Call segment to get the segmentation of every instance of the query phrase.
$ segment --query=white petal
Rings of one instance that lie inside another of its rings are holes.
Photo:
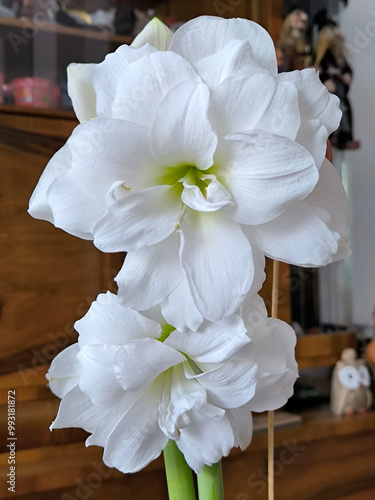
[[[75,323],[75,328],[79,334],[79,343],[81,347],[85,345],[109,344],[117,346],[120,346],[129,341],[139,338],[158,338],[162,332],[159,324],[145,317],[139,313],[122,305],[119,300],[118,296],[108,292],[98,296],[97,300],[93,302],[89,310],[84,317]]]
[[[85,239],[93,239],[92,231],[94,226],[97,221],[105,212],[104,198],[101,204],[100,201],[87,195],[85,191],[81,189],[81,185],[77,182],[73,171],[69,171],[56,179],[47,192],[47,198],[53,214],[53,222],[56,228],[60,228],[73,235]]]
[[[254,328],[251,333],[252,342],[249,347],[250,352],[249,357],[255,360],[258,366],[257,381],[257,387],[255,395],[249,403],[249,408],[254,411],[265,411],[277,409],[284,405],[293,392],[294,383],[298,375],[297,365],[294,355],[294,350],[296,339],[293,329],[286,323],[274,318],[268,318],[266,325],[258,328]]]
[[[179,219],[182,207],[181,201],[172,186],[167,185],[153,187],[137,192],[125,192],[123,197],[109,207],[106,213],[98,222],[93,229],[94,243],[100,250],[107,252],[134,251],[159,242],[168,237],[175,229],[175,225]]]
[[[45,377],[49,380],[49,386],[52,392],[57,396],[61,398],[75,386],[78,384],[81,371],[81,365],[77,359],[77,355],[79,351],[79,347],[78,342],[69,346],[61,352],[54,358],[50,367]]]
[[[105,198],[112,185],[120,180],[127,188],[142,189],[147,186],[147,173],[153,164],[149,151],[149,133],[139,126],[122,121],[97,119],[80,125],[76,128],[65,146],[50,162],[31,200],[30,213],[35,216],[45,218],[70,233],[86,239],[92,239],[93,226],[106,210]]]
[[[30,199],[28,212],[32,217],[48,221],[54,224],[54,218],[47,196],[47,191],[55,180],[62,175],[70,170],[71,166],[71,151],[67,144],[66,144],[54,155],[47,165],[41,176],[35,189]]]
[[[190,411],[190,421],[189,425],[180,431],[180,438],[176,443],[178,447],[184,455],[185,459],[188,464],[197,474],[201,473],[203,465],[211,465],[221,460],[222,456],[227,456],[234,444],[234,439],[232,430],[229,422],[225,415],[219,419],[215,419],[202,415],[196,410]]]
[[[249,41],[243,41],[236,39],[232,39],[225,46],[218,51],[197,61],[193,62],[195,69],[201,78],[213,92],[219,84],[233,75],[239,76],[243,74],[248,74],[251,70],[265,72],[269,74],[267,70],[260,68],[254,57]]]
[[[82,428],[88,432],[92,432],[101,418],[105,417],[108,410],[102,410],[95,407],[87,396],[81,392],[78,386],[75,386],[72,390],[65,395],[61,402],[56,418],[49,429],[67,428],[66,427]]]
[[[243,19],[222,19],[217,17],[203,16],[187,22],[175,33],[171,43],[170,50],[177,52],[190,62],[193,66],[202,59],[219,51],[223,48],[232,40],[241,40],[250,42],[252,51],[255,59],[260,66],[268,70],[272,75],[276,75],[277,71],[276,57],[275,52],[274,45],[270,36],[261,26],[251,21]]]
[[[319,120],[316,119],[312,120],[302,120],[298,133],[295,140],[305,148],[313,157],[318,168],[322,165],[326,152],[326,148],[328,135],[326,127],[320,124]]]
[[[240,447],[244,451],[249,445],[251,441],[253,432],[253,421],[251,413],[247,407],[241,407],[231,410],[227,410],[226,415],[231,425],[233,431],[234,437],[234,446]]]
[[[202,362],[207,363],[219,363],[229,359],[246,344],[250,342],[249,338],[246,334],[246,329],[241,318],[235,314],[218,322],[214,323],[204,322],[197,332],[191,332],[183,333],[176,330],[166,339],[165,343],[176,349],[188,355],[194,362],[198,363]]]
[[[158,243],[127,254],[125,261],[119,273],[116,277],[116,281],[119,287],[119,299],[122,304],[137,310],[146,310],[163,301],[176,287],[183,278],[183,272],[180,265],[179,256],[180,236],[175,232],[164,240]]]
[[[92,445],[105,447],[107,440],[116,426],[135,402],[142,396],[142,393],[124,393],[124,397],[114,406],[111,407],[109,412],[105,416],[105,417],[99,420],[91,436],[86,439],[85,445],[90,446]]]
[[[341,180],[334,166],[325,158],[319,173],[319,180],[315,188],[309,196],[304,200],[308,205],[319,207],[327,211],[330,217],[330,227],[341,235],[343,247],[347,242],[348,236],[349,214],[349,207],[347,197]]]
[[[343,258],[350,254],[346,243],[341,241],[340,234],[330,228],[330,218],[328,212],[323,209],[314,207],[302,201],[287,209],[282,215],[271,221],[253,228],[257,235],[263,250],[268,257],[292,264],[307,267],[316,267],[323,266],[335,260]]]
[[[118,89],[118,81],[121,74],[128,71],[129,65],[147,55],[154,53],[158,49],[147,43],[140,48],[130,47],[126,45],[122,45],[113,53],[108,54],[102,63],[95,65],[92,72],[92,82],[96,95],[97,99],[96,103],[97,113],[99,117],[107,118],[111,116],[112,105]]]
[[[223,171],[224,183],[231,194],[234,204],[226,207],[225,211],[236,221],[248,225],[260,224],[273,219],[285,210],[287,206],[296,200],[303,199],[312,191],[318,180],[319,173],[312,157],[304,148],[287,138],[274,135],[265,131],[254,131],[246,133],[230,135],[221,140],[215,158],[215,165],[218,169],[217,176],[221,181],[221,170]]]
[[[150,44],[159,50],[163,51],[167,50],[170,44],[172,39],[173,33],[167,26],[156,17],[154,17],[143,29],[140,33],[136,36],[131,44],[132,47],[139,48],[148,43]]]
[[[194,175],[189,173],[183,181],[184,189],[181,196],[183,203],[194,210],[204,212],[210,212],[218,210],[232,203],[230,194],[213,175],[203,175],[199,180],[209,182],[205,189],[205,194],[203,195],[200,188],[195,183]]]
[[[243,303],[241,310],[241,316],[246,326],[249,337],[252,338],[253,332],[258,330],[258,329],[266,326],[267,319],[268,313],[263,299],[259,295],[251,296],[253,295],[248,295]]]
[[[261,373],[257,381],[257,387],[258,389],[253,399],[249,402],[248,406],[251,411],[261,412],[266,411],[271,411],[279,409],[286,404],[289,398],[293,395],[295,382],[298,377],[298,369],[293,370],[286,370],[281,374],[267,374]]]
[[[153,123],[156,111],[162,101],[172,89],[179,86],[183,82],[188,80],[198,84],[202,82],[190,64],[178,55],[172,52],[156,52],[141,59],[131,64],[128,71],[124,72],[119,76],[117,86],[117,91],[112,103],[111,113],[111,117],[129,121],[150,129]]]
[[[298,94],[294,85],[288,82],[278,82],[265,71],[255,71],[243,77],[233,75],[218,86],[213,95],[209,112],[209,116],[218,135],[223,136],[230,133],[259,129],[266,130],[276,135],[284,136],[294,140],[297,134],[300,123],[300,117],[298,107]]]
[[[156,113],[151,132],[153,153],[160,166],[171,166],[192,165],[204,170],[213,165],[213,156],[217,142],[216,136],[207,117],[210,94],[205,84],[198,84],[194,81],[188,80],[171,90],[160,104]]]
[[[234,355],[232,359],[226,361],[220,366],[209,371],[205,371],[201,374],[195,376],[195,379],[206,388],[210,399],[214,404],[222,408],[235,408],[243,405],[249,401],[254,396],[257,382],[256,377],[258,368],[255,362],[249,359],[250,345],[247,345],[239,352]],[[202,370],[206,369],[203,363],[196,363]]]
[[[308,68],[301,71],[296,71],[284,73],[278,75],[278,80],[283,81],[288,81],[294,84],[298,91],[298,97],[300,112],[303,120],[315,119],[319,119],[322,125],[326,127],[329,135],[338,128],[341,117],[341,112],[339,108],[339,99],[334,95],[328,92],[326,88],[321,82],[319,78],[319,74],[312,68]]]
[[[175,412],[179,412],[180,415],[187,412],[194,407],[201,408],[207,405],[207,394],[205,389],[194,379],[187,379],[185,375],[184,364],[179,364],[169,371],[167,380],[163,396],[163,404],[169,402],[173,405]],[[218,408],[214,409],[209,405],[211,410],[212,410],[221,417],[223,413],[223,410]]]
[[[237,224],[232,221],[221,211],[201,214],[187,209],[182,228],[182,239],[181,262],[182,266],[185,271],[193,299],[197,308],[203,316],[212,321],[220,320],[236,311],[250,288],[254,273],[251,249],[250,244]]]
[[[196,331],[199,327],[204,319],[196,307],[192,297],[186,277],[184,276],[178,285],[164,300],[161,304],[161,311],[163,316],[167,322],[175,327],[182,332],[186,332],[187,330]]]
[[[267,318],[266,324],[261,328],[257,328],[252,331],[251,336],[253,341],[249,347],[251,351],[251,356],[256,362],[259,368],[259,372],[277,373],[281,373],[286,369],[297,369],[297,364],[294,357],[294,350],[296,342],[296,338],[295,333],[291,326],[281,320],[274,318]]]
[[[297,137],[297,141],[307,149],[314,157],[319,168],[324,158],[328,136],[339,127],[341,116],[341,112],[339,108],[339,99],[334,95],[328,92],[326,88],[321,82],[318,73],[312,68],[296,71],[279,74],[277,79],[284,82],[288,81],[294,84],[298,91],[298,103],[301,116],[301,121],[302,127]]]
[[[160,411],[159,422],[160,427],[169,438],[174,440],[178,440],[180,435],[181,429],[189,425],[190,419],[189,413],[191,409],[207,406],[207,395],[205,390],[197,381],[186,379],[184,372],[183,365],[181,364],[168,371],[162,402],[159,408]],[[218,413],[222,416],[224,410],[216,409]]]
[[[67,81],[68,93],[71,99],[76,116],[81,123],[92,119],[96,117],[96,95],[92,83],[92,71],[95,65],[93,64],[71,63],[67,69]]]
[[[133,392],[144,389],[148,385],[159,375],[173,366],[174,366],[187,360],[180,352],[157,340],[145,338],[129,342],[119,348],[114,360],[114,369],[117,379],[124,390]]]
[[[149,131],[142,127],[122,120],[104,119],[97,119],[77,126],[68,142],[72,157],[71,162],[71,170],[76,182],[89,198],[102,203],[112,185],[118,181],[122,181],[126,189],[139,190],[150,186],[149,178],[155,167],[155,162],[150,151],[150,136]]]
[[[116,354],[120,347],[112,345],[84,345],[77,356],[82,366],[82,373],[79,384],[80,390],[89,397],[92,402],[96,407],[106,409],[117,404],[124,396],[124,392],[117,380],[114,371],[114,359]]]
[[[158,409],[161,399],[161,389],[159,390],[151,390],[147,392],[140,398],[133,405],[119,422],[110,435],[106,443],[103,458],[104,463],[110,467],[115,467],[124,473],[136,472],[140,470],[153,460],[158,457],[167,443],[168,439],[160,429],[158,423]]]
[[[253,260],[254,274],[251,287],[247,295],[246,299],[252,299],[254,296],[262,287],[266,277],[265,272],[265,258],[264,253],[261,247],[258,239],[255,233],[251,227],[246,225],[241,225],[241,228],[244,234],[247,238],[251,246]]]

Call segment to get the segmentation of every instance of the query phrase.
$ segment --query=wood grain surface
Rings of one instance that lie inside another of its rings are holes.
[[[48,160],[63,143],[62,139],[12,129],[0,128],[0,155],[2,159],[1,171],[0,200],[0,334],[1,341],[0,366],[1,374],[28,367],[36,369],[43,365],[49,364],[59,351],[77,339],[73,326],[75,321],[85,314],[90,304],[100,292],[114,287],[113,278],[121,265],[124,256],[114,257],[100,253],[90,241],[81,240],[53,227],[50,223],[33,219],[27,213],[29,198]]]
[[[187,3],[180,0],[167,0],[157,7],[156,14],[164,18],[173,18],[182,21],[187,21],[201,15],[207,15],[218,16],[226,18],[233,18],[240,17],[250,19],[262,25],[267,29],[274,41],[278,40],[282,21],[282,0],[191,0]]]

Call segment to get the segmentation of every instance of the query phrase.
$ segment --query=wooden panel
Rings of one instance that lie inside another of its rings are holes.
[[[311,334],[303,336],[297,338],[296,352],[296,357],[300,369],[322,366],[331,366],[341,359],[341,354],[344,349],[350,347],[356,348],[357,337],[355,332],[337,332],[339,333],[327,334]]]
[[[276,497],[280,500],[328,500],[347,493],[375,486],[374,466],[375,450],[375,424],[374,413],[344,417],[335,417],[325,408],[321,410],[303,413],[303,423],[294,427],[277,429],[275,433],[275,453]],[[68,500],[80,498],[79,494],[91,493],[93,498],[153,498],[157,500],[167,500],[162,457],[137,474],[123,475],[116,470],[106,468],[101,461],[102,449],[97,447],[84,448],[83,443],[59,444],[58,445],[17,451],[17,498],[36,499],[62,498]],[[223,464],[226,500],[249,500],[253,498],[266,499],[265,481],[267,437],[265,433],[255,434],[251,445],[244,453],[234,449]],[[0,456],[0,473],[2,477],[7,469],[7,454],[3,452]],[[0,485],[0,499],[13,496]]]
[[[84,441],[87,437],[87,433],[81,429],[61,429],[51,432],[49,427],[56,416],[59,404],[59,400],[55,397],[50,397],[47,399],[37,399],[30,401],[21,402],[17,399],[16,417],[17,439],[17,454],[22,450],[50,446],[61,445]],[[0,406],[0,422],[6,422],[7,416],[7,403]],[[6,453],[8,443],[5,439],[0,442],[0,453]]]
[[[375,485],[374,466],[374,452],[375,432],[368,434],[364,433],[343,438],[333,438],[307,443],[286,440],[283,446],[275,447],[275,497],[279,500],[327,500],[334,499],[341,495]],[[224,469],[226,500],[248,500],[252,499],[267,500],[267,454],[265,449],[255,454],[248,454],[245,461],[243,457],[239,456],[225,462]]]
[[[279,276],[278,299],[278,318],[290,324],[291,320],[290,285],[290,268],[288,264],[280,262],[279,265]],[[266,279],[260,292],[260,294],[264,300],[269,314],[271,314],[272,296],[272,277],[273,261],[269,259],[266,259],[266,266],[265,270],[266,274]]]
[[[0,303],[1,307],[0,328],[2,347],[0,358],[0,373],[7,373],[23,367],[32,367],[36,369],[44,364],[48,364],[61,349],[77,339],[73,327],[75,320],[82,316],[100,291],[107,290],[111,278],[107,274],[111,258],[98,251],[90,241],[83,241],[56,229],[49,223],[32,219],[27,213],[28,201],[40,175],[52,154],[62,145],[62,141],[1,128],[0,154],[2,159],[2,180],[0,188]]]
[[[373,500],[375,497],[375,488],[370,488],[372,489],[361,490],[360,492],[351,494],[349,495],[345,495],[345,497],[341,497],[336,500]]]
[[[28,136],[21,138],[22,142],[28,141],[28,143],[33,142],[34,134],[44,135],[50,138],[66,139],[68,138],[78,123],[73,112],[65,111],[56,111],[18,107],[14,106],[0,105],[0,127],[5,127],[8,129],[13,129],[32,133],[32,136]],[[61,146],[62,142],[52,142],[52,139],[46,147],[53,152]],[[5,136],[2,140],[6,140],[9,144],[9,131],[2,130],[2,134]],[[47,152],[45,149],[44,156],[46,157]]]
[[[227,18],[236,17],[247,17],[248,0],[192,0],[188,2],[177,0],[169,0],[168,5],[168,12],[169,16],[182,20],[188,20],[201,15],[213,15]]]
[[[241,17],[253,20],[266,28],[269,32],[274,41],[278,40],[281,27],[282,19],[282,0],[190,0],[188,3],[183,0],[170,0],[158,6],[156,11],[158,15],[164,18],[170,17],[186,21],[198,16],[205,15],[212,15],[227,18]]]
[[[0,115],[0,125],[9,128],[15,128],[27,132],[32,131],[32,133],[47,136],[68,138],[77,124],[77,122],[65,120],[53,120],[52,127],[51,126],[51,120],[40,116],[22,115],[17,116],[9,114]]]
[[[254,19],[255,21],[260,23],[270,34],[275,43],[278,39],[280,35],[282,20],[282,0],[268,0],[265,2],[260,2],[260,15],[258,20]]]

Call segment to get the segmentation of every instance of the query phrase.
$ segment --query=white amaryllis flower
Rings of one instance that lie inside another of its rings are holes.
[[[276,59],[272,40],[260,26],[248,20],[202,17],[187,23],[176,32],[167,51],[146,43],[140,48],[122,46],[98,65],[75,65],[69,71],[69,91],[81,122],[65,145],[50,161],[30,201],[30,215],[50,221],[73,235],[93,240],[96,246],[106,252],[127,251],[128,255],[118,281],[123,303],[141,311],[162,302],[166,314],[176,323],[196,329],[203,319],[218,320],[236,312],[248,291],[257,291],[263,275],[255,274],[254,260],[262,263],[264,255],[302,266],[320,266],[347,255],[347,203],[341,183],[332,166],[324,157],[327,137],[339,125],[340,115],[337,97],[329,94],[313,69],[277,75]],[[188,315],[174,306],[182,296],[189,302]],[[168,36],[153,36],[151,41],[165,50]]]
[[[190,467],[199,474],[204,464],[211,465],[227,455],[233,446],[244,448],[249,444],[252,434],[251,410],[260,411],[276,408],[284,404],[292,392],[297,370],[294,354],[295,336],[291,327],[279,320],[267,319],[262,300],[258,298],[246,306],[243,312],[245,322],[236,314],[216,323],[204,322],[196,332],[181,333],[165,323],[160,324],[120,304],[116,295],[108,293],[99,296],[86,315],[75,324],[79,337],[79,342],[67,348],[55,358],[47,375],[52,391],[62,399],[57,417],[51,428],[82,427],[91,433],[85,444],[104,446],[104,463],[125,472],[138,471],[159,455],[169,439],[175,440]]]

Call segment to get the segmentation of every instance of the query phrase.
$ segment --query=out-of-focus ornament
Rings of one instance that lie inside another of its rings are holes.
[[[319,71],[319,75],[321,80],[325,85],[328,91],[338,96],[340,100],[340,108],[343,114],[339,128],[331,135],[331,141],[333,145],[340,149],[347,149],[351,147],[353,140],[352,109],[348,98],[348,94],[353,74],[349,61],[349,55],[346,42],[340,30],[334,21],[327,19],[320,31],[317,45],[315,66]]]
[[[355,350],[352,348],[347,348],[342,353],[341,360],[337,362],[332,375],[331,396],[331,409],[333,413],[339,416],[344,415],[351,415],[354,413],[363,413],[372,407],[373,399],[371,391],[371,376],[370,371],[363,359],[357,359]]]

